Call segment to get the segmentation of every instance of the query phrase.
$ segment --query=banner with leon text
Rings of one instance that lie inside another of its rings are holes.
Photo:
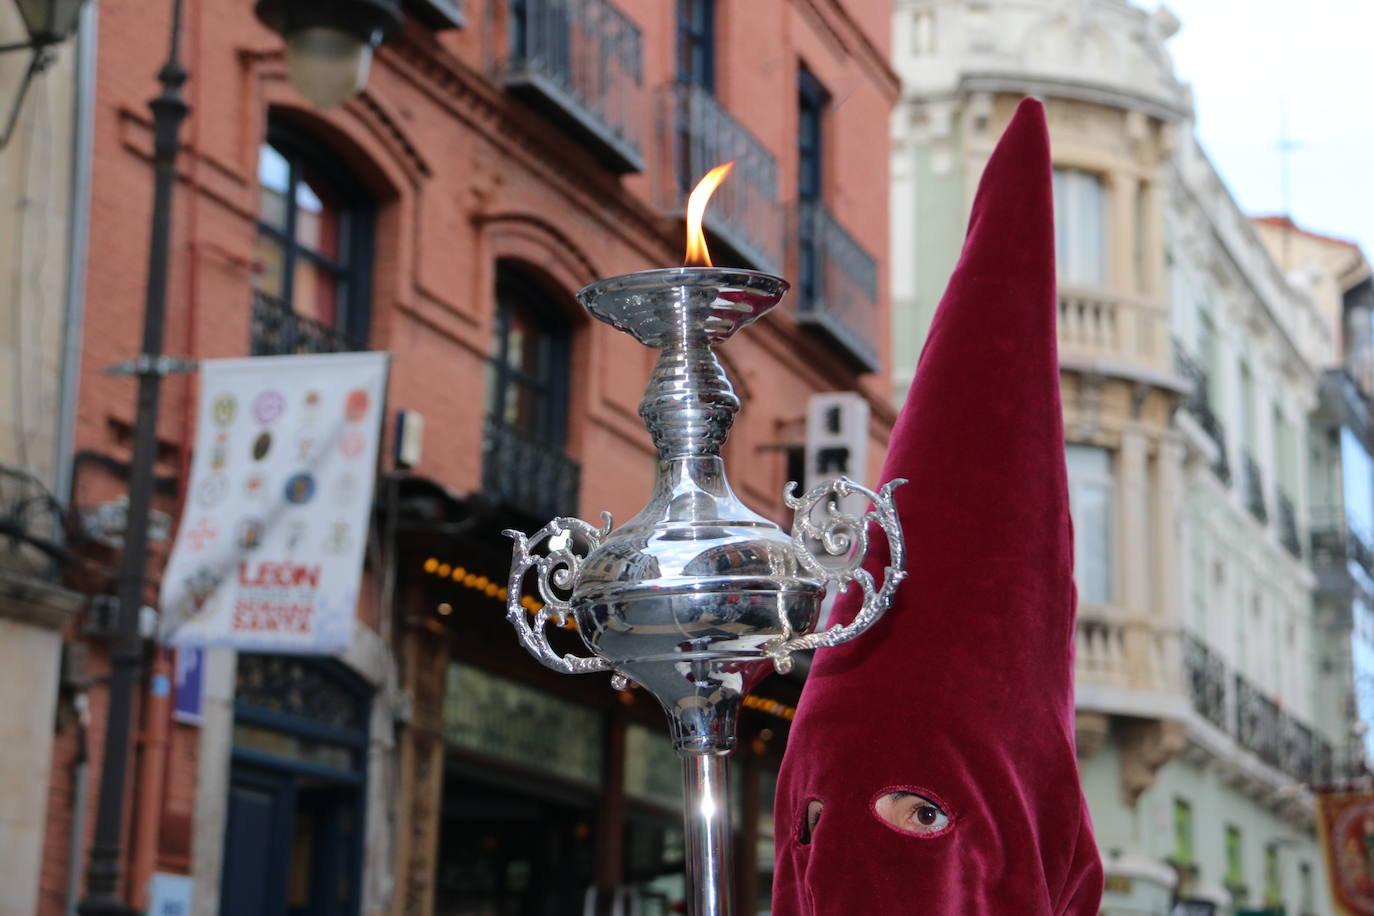
[[[191,475],[176,541],[161,584],[161,639],[177,646],[226,646],[272,653],[327,654],[347,646],[352,639],[369,521],[389,356],[385,353],[348,353],[203,361],[200,365],[200,403]]]
[[[1374,791],[1320,793],[1317,798],[1318,837],[1323,851],[1334,911],[1337,916],[1374,916]]]

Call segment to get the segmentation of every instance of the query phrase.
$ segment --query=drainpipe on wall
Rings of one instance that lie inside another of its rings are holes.
[[[77,719],[76,752],[73,776],[73,794],[71,828],[68,856],[68,867],[65,911],[67,916],[78,916],[77,907],[80,897],[89,778],[88,732],[89,720],[89,699],[86,690],[81,690],[72,700]]]
[[[61,371],[55,449],[53,492],[60,503],[69,509],[73,501],[74,445],[84,326],[84,303],[89,224],[96,64],[98,39],[98,3],[86,3],[82,9],[75,40],[75,73],[73,150],[70,183],[70,218],[68,235]]]
[[[128,895],[131,905],[136,912],[146,909],[149,904],[149,889],[155,868],[162,814],[171,714],[173,669],[170,661],[171,649],[158,649],[152,667],[143,708],[143,724],[137,761],[135,822]]]

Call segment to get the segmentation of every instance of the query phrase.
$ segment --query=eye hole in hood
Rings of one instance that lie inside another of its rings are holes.
[[[955,822],[945,804],[932,796],[928,791],[905,788],[886,788],[875,796],[872,803],[872,809],[876,817],[885,825],[902,833],[923,838],[933,838],[949,832]]]
[[[799,821],[798,842],[802,845],[809,845],[824,808],[823,802],[813,798],[808,801]]]

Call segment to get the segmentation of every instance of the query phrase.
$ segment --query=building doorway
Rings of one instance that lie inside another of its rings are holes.
[[[234,733],[219,911],[222,916],[354,916],[360,911],[366,729],[370,690],[336,662],[274,656],[240,655],[238,667]]]

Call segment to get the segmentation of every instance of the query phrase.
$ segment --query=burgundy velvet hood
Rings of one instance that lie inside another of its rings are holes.
[[[1073,691],[1074,584],[1056,344],[1056,303],[1049,142],[1041,103],[1023,100],[987,166],[976,197],[964,250],[935,317],[909,394],[894,429],[881,480],[909,479],[895,494],[906,542],[909,573],[887,615],[866,634],[845,646],[817,651],[789,738],[776,795],[775,916],[884,916],[888,914],[1097,914],[1102,891],[1102,868],[1076,766]],[[875,815],[874,800],[899,788],[928,797],[949,816],[948,826],[930,836],[903,832]],[[888,556],[879,535],[866,565],[879,576]],[[838,620],[853,619],[857,588],[837,605]],[[813,799],[825,806],[813,831],[806,829],[806,808]]]

